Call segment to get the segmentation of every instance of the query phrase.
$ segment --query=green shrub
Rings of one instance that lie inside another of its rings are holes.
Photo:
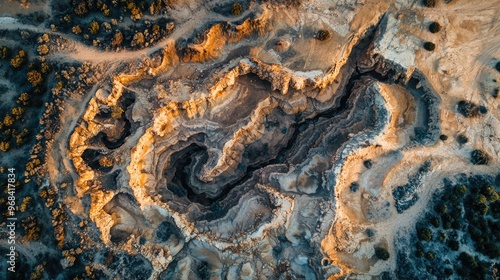
[[[42,83],[43,79],[42,74],[36,70],[30,70],[27,74],[27,78],[30,83],[31,83],[33,87],[37,87],[38,86]]]
[[[441,27],[439,23],[437,22],[432,22],[429,26],[429,31],[432,33],[436,33],[440,31],[441,29]]]
[[[7,47],[3,46],[1,46],[0,49],[0,59],[8,59],[10,56],[10,51]]]
[[[453,275],[453,270],[449,268],[445,268],[444,271],[445,275],[449,276]]]
[[[472,164],[477,165],[484,165],[488,164],[489,160],[489,156],[487,154],[480,150],[473,150],[471,153],[471,158],[470,160]]]
[[[94,35],[98,33],[100,28],[99,23],[95,21],[92,21],[89,25],[88,29],[90,33],[90,34]]]
[[[25,63],[27,59],[26,54],[24,50],[20,50],[17,55],[13,58],[12,58],[10,63],[12,67],[16,69],[20,67]]]
[[[498,200],[499,199],[499,195],[495,190],[493,186],[488,185],[482,187],[480,192],[486,197],[487,201],[492,202],[494,202]]]
[[[456,185],[454,189],[454,193],[458,195],[462,195],[466,194],[468,189],[467,190],[467,186],[463,185]]]
[[[478,212],[482,215],[486,215],[487,214],[489,209],[488,205],[484,204],[486,203],[483,203],[476,205],[475,208],[477,211]]]
[[[0,142],[0,151],[5,152],[7,152],[10,148],[10,143],[8,142]]]
[[[112,41],[111,40],[112,47],[121,47],[121,46],[123,42],[123,34],[119,31],[117,31],[114,35]]]
[[[442,202],[436,206],[435,209],[436,212],[442,215],[443,214],[447,213],[448,209],[447,205],[443,202]]]
[[[457,136],[457,142],[461,144],[466,144],[468,142],[468,138],[464,135],[461,134]]]
[[[388,251],[385,249],[381,247],[376,247],[375,250],[375,254],[378,259],[385,260],[389,259],[390,255]]]
[[[37,49],[39,54],[40,55],[45,55],[49,53],[49,49],[47,45],[45,44],[40,45]]]
[[[457,103],[457,111],[461,114],[466,117],[474,117],[478,116],[480,112],[479,110],[479,106],[478,106],[472,102],[462,100]]]
[[[436,3],[436,1],[434,0],[423,0],[423,5],[426,7],[435,7]]]
[[[233,3],[231,7],[231,14],[235,16],[240,15],[242,12],[243,8],[241,4],[237,2],[235,3]]]
[[[330,38],[331,36],[330,32],[327,30],[322,29],[324,30],[319,30],[317,34],[316,35],[316,39],[321,40],[319,41],[324,41]]]
[[[428,51],[432,51],[435,50],[436,45],[434,43],[430,42],[425,42],[423,45],[424,49]]]
[[[429,220],[430,224],[434,226],[435,227],[439,227],[440,223],[439,219],[436,217],[431,217]]]
[[[430,229],[426,228],[422,228],[418,230],[417,233],[419,240],[426,241],[428,241],[432,240],[432,233]]]
[[[435,253],[431,251],[430,251],[426,253],[426,258],[429,260],[434,260],[435,258]]]

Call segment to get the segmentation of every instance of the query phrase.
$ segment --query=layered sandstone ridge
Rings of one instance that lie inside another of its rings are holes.
[[[95,225],[100,241],[111,250],[144,256],[154,267],[151,279],[196,279],[209,275],[215,279],[280,279],[285,276],[310,279],[346,277],[350,275],[377,276],[396,267],[394,243],[397,233],[410,226],[421,210],[446,169],[447,151],[459,164],[453,170],[468,168],[463,151],[439,140],[440,135],[459,126],[452,108],[456,98],[442,94],[454,83],[444,78],[453,68],[440,57],[419,47],[428,34],[421,30],[427,23],[421,16],[439,17],[426,9],[421,11],[406,1],[390,2],[369,1],[338,4],[313,1],[294,7],[252,4],[240,17],[222,17],[225,22],[215,20],[216,8],[207,4],[204,25],[182,24],[173,35],[148,52],[148,57],[115,62],[109,73],[90,93],[91,97],[70,136],[67,154],[76,171],[75,192],[82,205],[90,199],[89,208],[80,207]],[[421,166],[438,167],[441,173],[429,172],[419,177],[419,184],[401,198],[394,198],[393,188],[407,183],[408,174],[418,173]],[[393,257],[384,262],[374,256],[374,247],[385,247]],[[448,70],[437,73],[425,63],[426,59]],[[490,150],[496,150],[495,141],[490,141]]]

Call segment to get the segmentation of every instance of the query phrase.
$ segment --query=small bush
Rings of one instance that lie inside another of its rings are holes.
[[[453,275],[453,270],[449,268],[445,268],[444,271],[445,275],[449,276]]]
[[[498,200],[499,199],[499,195],[495,190],[493,186],[487,185],[481,188],[480,192],[486,197],[489,202],[494,202]]]
[[[462,223],[458,220],[454,220],[451,224],[452,228],[457,230],[461,229],[462,225]]]
[[[479,106],[479,110],[481,114],[486,114],[488,111],[488,109],[484,106]]]
[[[496,63],[495,68],[499,73],[500,71],[500,61]]]
[[[16,119],[20,119],[18,118],[23,115],[25,111],[22,107],[14,107],[16,108],[12,108],[11,113],[12,111],[12,115],[16,117]]]
[[[10,148],[10,143],[8,142],[0,142],[0,151],[5,152],[9,150]]]
[[[423,5],[426,7],[435,7],[436,3],[436,1],[434,0],[423,0]]]
[[[351,183],[350,187],[350,191],[352,192],[356,192],[359,188],[359,184],[356,182],[352,182],[354,183]]]
[[[487,200],[487,199],[484,195],[477,193],[472,196],[472,201],[473,205],[478,206],[476,205],[484,204]]]
[[[3,46],[1,46],[0,49],[0,59],[8,59],[10,56],[10,51],[7,47]]]
[[[123,42],[123,34],[119,31],[117,31],[114,35],[112,41],[111,40],[112,47],[121,47],[121,46]]]
[[[29,103],[29,95],[26,93],[22,93],[19,97],[17,101],[17,103],[23,105],[23,106],[27,106]]]
[[[419,240],[426,241],[430,241],[432,238],[432,232],[427,228],[420,228],[417,233]]]
[[[467,186],[463,185],[456,185],[454,189],[454,193],[458,195],[463,195],[468,191]]]
[[[434,226],[435,227],[439,227],[440,223],[439,219],[436,217],[431,217],[429,220],[430,224]]]
[[[135,46],[142,47],[145,41],[145,37],[143,33],[141,32],[136,32],[138,33],[134,34],[132,42],[131,41],[131,46],[133,47]]]
[[[389,259],[390,255],[388,251],[385,249],[380,247],[376,247],[375,250],[375,254],[378,259],[385,260]]]
[[[480,204],[475,206],[476,211],[480,214],[482,215],[486,215],[487,214],[489,210],[489,206],[484,203],[482,203]]]
[[[457,136],[457,142],[460,144],[464,144],[468,142],[468,138],[465,136],[461,134]]]
[[[435,211],[440,214],[445,214],[448,210],[448,208],[446,204],[445,203],[441,203],[439,204],[435,207]]]
[[[72,32],[77,35],[81,34],[82,32],[82,30],[80,26],[78,25],[72,27]]]
[[[94,35],[98,33],[100,28],[99,23],[95,21],[92,21],[89,25],[88,29],[90,33],[90,34]]]
[[[10,115],[6,115],[4,118],[3,125],[4,123],[4,126],[8,127],[12,125],[13,125],[15,119]]]
[[[451,240],[447,242],[449,243],[445,245],[448,245],[452,251],[458,251],[458,248],[460,248],[460,243],[457,243],[459,242],[455,240]]]
[[[424,49],[428,51],[432,51],[435,50],[435,44],[431,42],[425,42],[423,45]]]
[[[472,164],[477,165],[484,165],[488,164],[489,160],[489,156],[487,154],[480,150],[475,150],[471,152],[471,158],[470,160]]]
[[[41,73],[36,70],[32,70],[27,73],[27,77],[28,81],[32,84],[33,87],[36,87],[42,83],[43,79]]]
[[[429,26],[429,28],[428,28],[431,33],[436,33],[440,31],[441,29],[441,27],[439,23],[437,22],[432,22]]]
[[[439,138],[441,139],[439,140],[446,141],[448,138],[449,137],[443,134],[442,135],[441,134]]]
[[[83,16],[87,14],[88,12],[87,5],[85,1],[81,1],[73,4],[73,11],[79,16]]]
[[[39,46],[37,50],[38,50],[39,55],[45,55],[49,53],[49,49],[47,45],[45,44],[43,44]]]
[[[331,35],[329,31],[322,29],[324,30],[319,30],[316,35],[316,39],[321,40],[319,41],[324,41],[330,38]]]
[[[463,100],[457,103],[457,111],[461,114],[466,117],[474,117],[479,115],[479,107],[475,104],[474,103]]]
[[[236,2],[237,3],[233,3],[231,7],[231,13],[233,16],[237,16],[241,14],[243,9],[242,5],[240,3]]]
[[[365,232],[368,237],[373,237],[375,235],[376,231],[374,229],[368,228]]]
[[[13,59],[12,58],[10,63],[12,67],[16,69],[22,66],[26,61],[27,60],[25,51],[24,50],[20,50],[16,56]]]

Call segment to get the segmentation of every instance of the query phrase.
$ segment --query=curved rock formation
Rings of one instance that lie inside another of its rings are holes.
[[[447,154],[440,150],[440,135],[450,130],[450,97],[442,93],[444,88],[436,74],[423,65],[427,55],[419,46],[415,26],[410,24],[409,2],[401,1],[381,4],[376,1],[334,5],[325,10],[322,3],[313,1],[291,9],[264,3],[252,6],[242,16],[216,21],[212,10],[202,11],[207,20],[199,31],[187,22],[177,27],[172,36],[143,54],[147,56],[111,63],[112,67],[91,91],[84,111],[74,123],[66,122],[64,130],[71,131],[65,153],[76,173],[72,191],[76,196],[73,216],[90,219],[95,243],[110,249],[121,262],[142,262],[151,272],[148,277],[159,279],[280,279],[289,277],[312,279],[345,277],[351,275],[377,276],[386,271],[394,271],[396,264],[394,241],[397,231],[411,224],[402,220],[412,220],[424,205],[437,176],[434,170],[441,170]],[[385,262],[375,258],[377,247],[386,248],[392,257]],[[328,30],[330,35],[322,41],[315,37],[318,30]],[[497,146],[492,140],[491,149],[498,151]]]

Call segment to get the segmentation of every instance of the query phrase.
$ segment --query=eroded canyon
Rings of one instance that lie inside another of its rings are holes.
[[[15,48],[16,37],[41,36],[36,47],[39,61],[51,64],[43,115],[39,114],[41,129],[35,140],[22,182],[36,191],[22,190],[23,195],[37,196],[25,215],[39,211],[39,224],[48,223],[39,237],[18,242],[19,261],[27,268],[25,277],[52,279],[72,277],[99,279],[345,279],[389,279],[497,277],[500,253],[499,233],[499,175],[498,163],[500,119],[497,99],[500,76],[500,25],[497,14],[499,1],[336,1],[178,1],[145,3],[143,12],[128,0],[120,4],[103,1],[73,1],[67,14],[80,16],[67,25],[63,1],[38,2],[47,26],[33,24],[31,17],[0,17],[0,42]],[[102,20],[92,5],[112,15],[96,26],[91,23],[81,39],[73,24]],[[15,162],[16,149],[6,152],[0,163],[6,168]],[[478,241],[471,229],[491,232],[491,240]],[[130,26],[152,28],[128,36]],[[470,271],[454,266],[455,259],[474,268]],[[118,32],[125,43],[117,43]],[[29,227],[19,234],[29,235]]]

